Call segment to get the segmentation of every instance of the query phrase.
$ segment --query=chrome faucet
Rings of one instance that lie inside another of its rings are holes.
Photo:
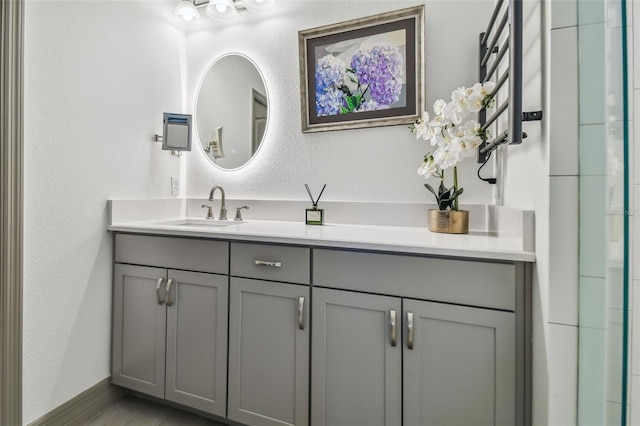
[[[218,220],[227,220],[227,215],[226,202],[224,189],[220,186],[215,186],[211,189],[209,197],[209,201],[213,202],[214,200],[214,193],[216,189],[219,189],[221,194],[221,206]]]

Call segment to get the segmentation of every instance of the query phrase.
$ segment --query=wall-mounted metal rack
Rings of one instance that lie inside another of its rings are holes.
[[[479,64],[478,73],[480,82],[495,81],[495,85],[491,94],[495,98],[503,86],[508,82],[508,97],[496,107],[494,113],[488,118],[485,107],[480,111],[478,119],[483,131],[488,129],[503,113],[508,112],[508,126],[506,130],[492,140],[481,145],[478,152],[478,163],[485,163],[490,153],[502,144],[520,144],[526,136],[522,131],[522,121],[542,120],[542,111],[528,112],[522,112],[522,94],[523,42],[523,9],[522,0],[498,0],[496,4],[486,30],[479,37]],[[509,53],[508,64],[503,63],[507,50]]]

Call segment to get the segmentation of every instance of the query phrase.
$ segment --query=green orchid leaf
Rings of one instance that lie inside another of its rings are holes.
[[[455,199],[456,198],[463,193],[463,188],[460,188],[452,194],[451,199]]]
[[[426,183],[424,185],[426,189],[430,191],[435,197],[437,202],[439,201],[439,197],[435,190],[434,190],[432,186]]]
[[[440,183],[439,189],[438,191],[440,196],[449,190],[444,186],[444,184],[442,180]]]

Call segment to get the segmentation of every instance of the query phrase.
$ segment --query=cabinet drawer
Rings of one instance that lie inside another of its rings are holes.
[[[116,234],[115,251],[115,262],[155,266],[177,269],[224,274],[228,274],[228,263],[229,255],[227,242],[207,240],[134,235],[122,234]]]
[[[384,294],[420,299],[513,311],[515,307],[516,265],[507,264],[447,259],[321,249],[313,249],[313,284],[319,286]]]
[[[231,243],[231,275],[235,276],[305,284],[309,284],[310,278],[310,248],[244,243]]]

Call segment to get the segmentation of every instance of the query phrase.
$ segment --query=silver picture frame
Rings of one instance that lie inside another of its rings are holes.
[[[413,7],[320,27],[299,31],[299,53],[302,133],[407,124],[417,121],[424,109],[424,5]],[[380,72],[370,71],[375,64],[380,64]]]

